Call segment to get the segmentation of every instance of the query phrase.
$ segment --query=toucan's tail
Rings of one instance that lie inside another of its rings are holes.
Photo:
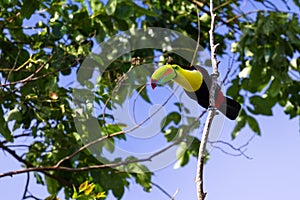
[[[223,102],[220,106],[219,110],[227,117],[232,120],[235,120],[239,114],[240,108],[241,110],[241,105],[237,102],[228,97],[226,97],[226,101]]]

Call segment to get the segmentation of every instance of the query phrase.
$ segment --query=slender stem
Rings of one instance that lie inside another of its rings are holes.
[[[194,53],[191,63],[192,67],[195,63],[196,58],[197,60],[197,55],[199,47],[201,35],[200,24],[201,23],[200,20],[200,14],[198,10],[198,8],[196,8],[197,16],[198,32],[197,42]]]
[[[169,198],[171,199],[169,200],[174,200],[174,198],[163,188],[158,184],[157,184],[153,182],[152,181],[152,185],[156,187]]]
[[[23,199],[27,198],[26,197],[26,193],[27,195],[30,180],[30,174],[31,173],[27,172],[26,180],[25,189],[23,195]]]

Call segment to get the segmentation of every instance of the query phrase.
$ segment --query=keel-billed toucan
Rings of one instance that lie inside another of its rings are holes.
[[[188,96],[195,100],[203,107],[207,109],[209,106],[209,91],[212,83],[212,79],[208,73],[203,67],[185,66],[181,66],[174,64],[167,64],[162,66],[155,71],[151,77],[151,85],[153,89],[158,85],[162,85],[172,80],[179,84],[179,85],[183,87]],[[215,93],[216,99],[215,104],[216,108],[222,112],[227,117],[232,120],[236,119],[239,113],[241,107],[239,103],[229,98],[224,96],[219,85],[218,85]]]

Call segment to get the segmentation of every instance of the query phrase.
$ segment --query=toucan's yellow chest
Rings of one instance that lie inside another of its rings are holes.
[[[203,81],[203,77],[199,70],[189,70],[181,69],[177,71],[176,70],[177,75],[174,79],[174,81],[183,87],[186,91],[190,92],[194,92],[198,90],[201,86]]]

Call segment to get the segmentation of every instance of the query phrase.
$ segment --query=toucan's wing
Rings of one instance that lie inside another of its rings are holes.
[[[201,72],[201,73],[203,77],[203,79],[209,90],[210,86],[211,88],[212,81],[211,77],[205,68],[204,68],[200,66],[193,66],[194,68]]]
[[[237,102],[228,97],[225,97],[223,94],[219,85],[217,85],[216,92],[216,107],[231,120],[235,120],[239,114],[240,108],[241,110],[241,105]],[[203,76],[204,81],[207,87],[207,90],[211,90],[210,89],[212,82],[211,76],[208,74],[207,70],[202,67],[198,66],[194,67],[201,72]],[[198,100],[199,104],[201,103]]]
[[[204,81],[208,88],[208,90],[210,90],[212,83],[212,79],[211,77],[205,68],[198,66],[193,67],[198,70],[202,73]],[[218,83],[216,90],[218,93],[221,89],[221,88],[219,84]]]

